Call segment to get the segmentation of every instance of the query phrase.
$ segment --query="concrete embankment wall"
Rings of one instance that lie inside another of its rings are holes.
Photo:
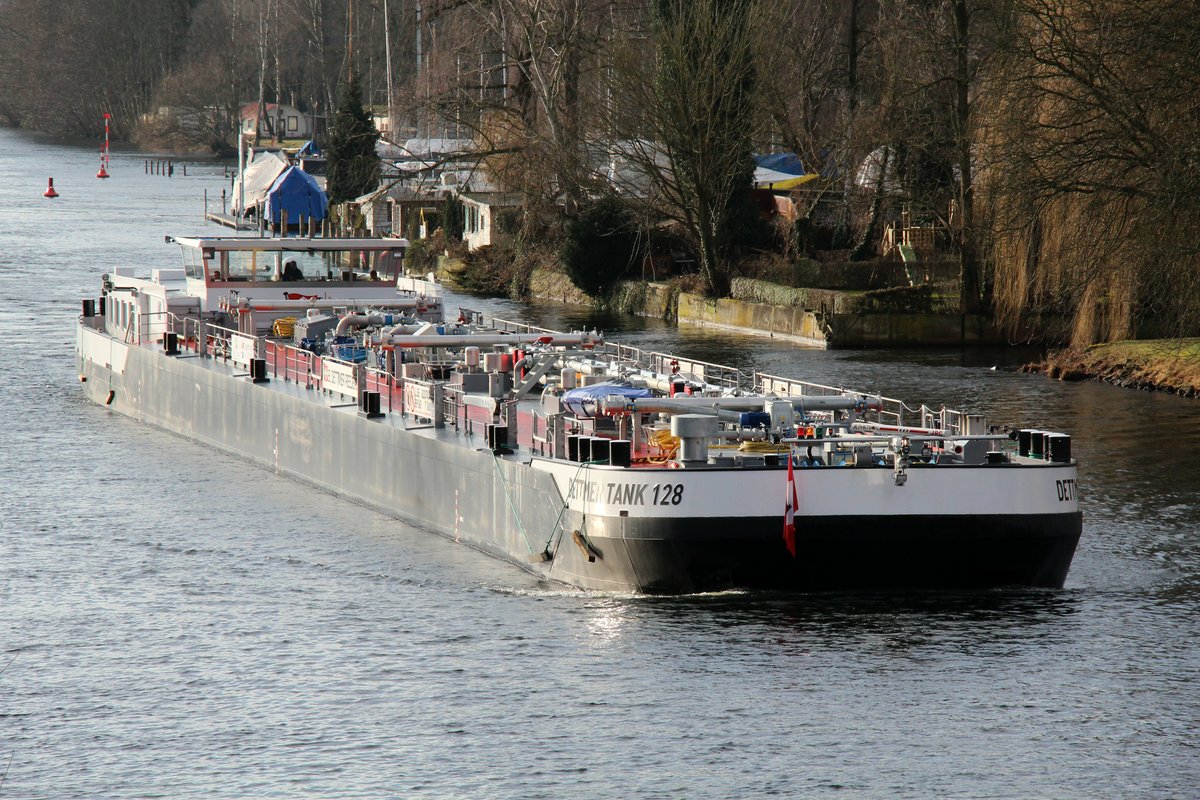
[[[726,299],[714,300],[683,292],[678,299],[678,321],[739,331],[788,338],[812,346],[838,348],[983,345],[1007,344],[1009,340],[993,323],[990,317],[964,314],[823,312],[794,306],[783,306]]]
[[[626,281],[621,283],[607,303],[613,310],[634,315],[664,319],[674,321],[676,312],[675,303],[678,292],[674,287],[662,283],[638,281]],[[529,290],[532,298],[583,306],[599,306],[601,301],[579,290],[565,273],[547,269],[534,269],[530,277]]]
[[[595,304],[594,298],[579,290],[565,273],[546,269],[534,269],[531,275],[529,289],[530,295],[535,298],[551,300],[557,302],[585,306],[591,306]]]
[[[1009,339],[993,322],[991,317],[974,314],[890,313],[865,314],[860,313],[834,314],[830,320],[829,346],[837,348],[915,346],[1001,345],[1010,343]]]
[[[678,300],[677,320],[682,323],[688,323],[762,335],[770,335],[791,339],[810,346],[823,347],[828,346],[827,330],[818,312],[796,307],[779,306],[728,299],[715,300],[687,293],[680,293]]]
[[[822,310],[729,299],[714,299],[677,290],[668,284],[631,281],[621,285],[611,302],[617,311],[751,334],[786,338],[809,346],[839,348],[1006,345],[1014,341],[986,315],[922,313],[863,313],[843,309],[854,304],[850,298],[835,292],[819,292]],[[566,275],[548,270],[535,270],[531,282],[531,293],[534,297],[585,306],[596,305],[595,299],[578,290]]]

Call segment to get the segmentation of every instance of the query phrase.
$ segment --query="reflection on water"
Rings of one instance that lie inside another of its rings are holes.
[[[972,637],[986,631],[984,638],[1032,636],[1031,628],[1060,621],[1080,612],[1080,597],[1073,591],[998,590],[986,592],[958,593],[891,593],[763,594],[647,599],[638,601],[648,615],[686,625],[695,625],[697,619],[726,628],[756,627],[781,635],[855,638],[880,634],[899,637],[897,641],[913,636],[923,642],[936,641],[940,635],[970,630]]]

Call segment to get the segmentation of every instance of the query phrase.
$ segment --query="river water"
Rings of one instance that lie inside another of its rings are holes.
[[[1092,384],[1061,384],[1014,370],[1027,352],[821,352],[778,342],[468,297],[465,305],[554,325],[596,325],[631,343],[897,397],[979,410],[993,420],[1072,432],[1085,516],[1083,539],[1065,590],[914,596],[728,594],[664,599],[587,594],[543,583],[511,565],[97,407],[82,398],[72,360],[73,328],[81,297],[96,295],[100,273],[119,265],[174,265],[177,253],[161,237],[201,232],[202,192],[216,198],[225,182],[219,164],[181,161],[172,178],[145,174],[142,154],[117,151],[108,182],[96,180],[96,148],[0,130],[0,406],[4,411],[0,504],[0,795],[17,798],[245,798],[249,797],[586,798],[1196,798],[1200,792],[1200,468],[1200,402]],[[62,197],[41,198],[50,175]]]

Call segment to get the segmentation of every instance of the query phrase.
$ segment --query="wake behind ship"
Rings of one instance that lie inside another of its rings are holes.
[[[77,367],[87,396],[114,411],[213,446],[518,564],[551,581],[602,591],[664,593],[763,588],[797,590],[918,588],[1062,587],[1082,529],[1069,435],[1027,428],[1010,432],[967,412],[921,406],[807,381],[756,373],[611,343],[595,333],[553,331],[464,311],[448,323],[438,286],[402,275],[404,239],[178,238],[183,265],[139,276],[130,268],[105,274],[98,298],[85,299],[77,330]]]

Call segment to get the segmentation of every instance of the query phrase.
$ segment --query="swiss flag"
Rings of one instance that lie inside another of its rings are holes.
[[[796,555],[795,542],[795,523],[794,516],[798,503],[792,460],[789,453],[788,460],[788,469],[785,500],[785,509],[783,535],[784,543],[794,559]]]

